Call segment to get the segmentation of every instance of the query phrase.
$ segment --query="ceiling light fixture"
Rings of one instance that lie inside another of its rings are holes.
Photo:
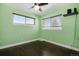
[[[38,11],[42,11],[40,6],[36,3],[35,4],[34,8],[36,11],[40,10]]]
[[[37,11],[42,11],[41,7],[45,5],[48,5],[48,3],[34,3],[34,5],[30,8],[33,8]]]
[[[39,10],[39,5],[35,5],[34,8],[35,10]]]

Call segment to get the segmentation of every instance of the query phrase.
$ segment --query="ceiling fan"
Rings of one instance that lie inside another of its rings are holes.
[[[47,3],[34,3],[34,5],[30,8],[33,8],[37,10],[42,11],[41,7],[49,4]]]

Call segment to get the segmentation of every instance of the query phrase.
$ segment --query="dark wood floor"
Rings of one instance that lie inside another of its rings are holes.
[[[48,43],[49,42],[39,41],[34,41],[36,42],[27,43],[29,44],[24,44],[17,46],[4,49],[0,50],[0,56],[79,56],[79,52],[75,51],[65,48],[52,44]]]

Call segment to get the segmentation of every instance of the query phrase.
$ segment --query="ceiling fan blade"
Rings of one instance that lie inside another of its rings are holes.
[[[48,3],[40,3],[37,5],[41,6],[48,5]]]
[[[33,6],[29,8],[34,8],[34,6]]]

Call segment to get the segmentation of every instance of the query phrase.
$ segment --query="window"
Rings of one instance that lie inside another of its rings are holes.
[[[34,19],[30,18],[26,18],[25,21],[26,19],[25,23],[28,24],[34,24]]]
[[[19,23],[17,24],[25,24],[25,17],[16,15],[14,15],[13,19],[13,23],[15,24]]]
[[[16,24],[31,24],[31,25],[35,23],[35,19],[31,17],[26,16],[17,14],[14,13],[13,16],[13,23]]]
[[[55,30],[59,29],[63,29],[62,28],[61,16],[57,15],[59,16],[57,16],[46,18],[43,20],[42,21],[42,29],[57,29]]]

